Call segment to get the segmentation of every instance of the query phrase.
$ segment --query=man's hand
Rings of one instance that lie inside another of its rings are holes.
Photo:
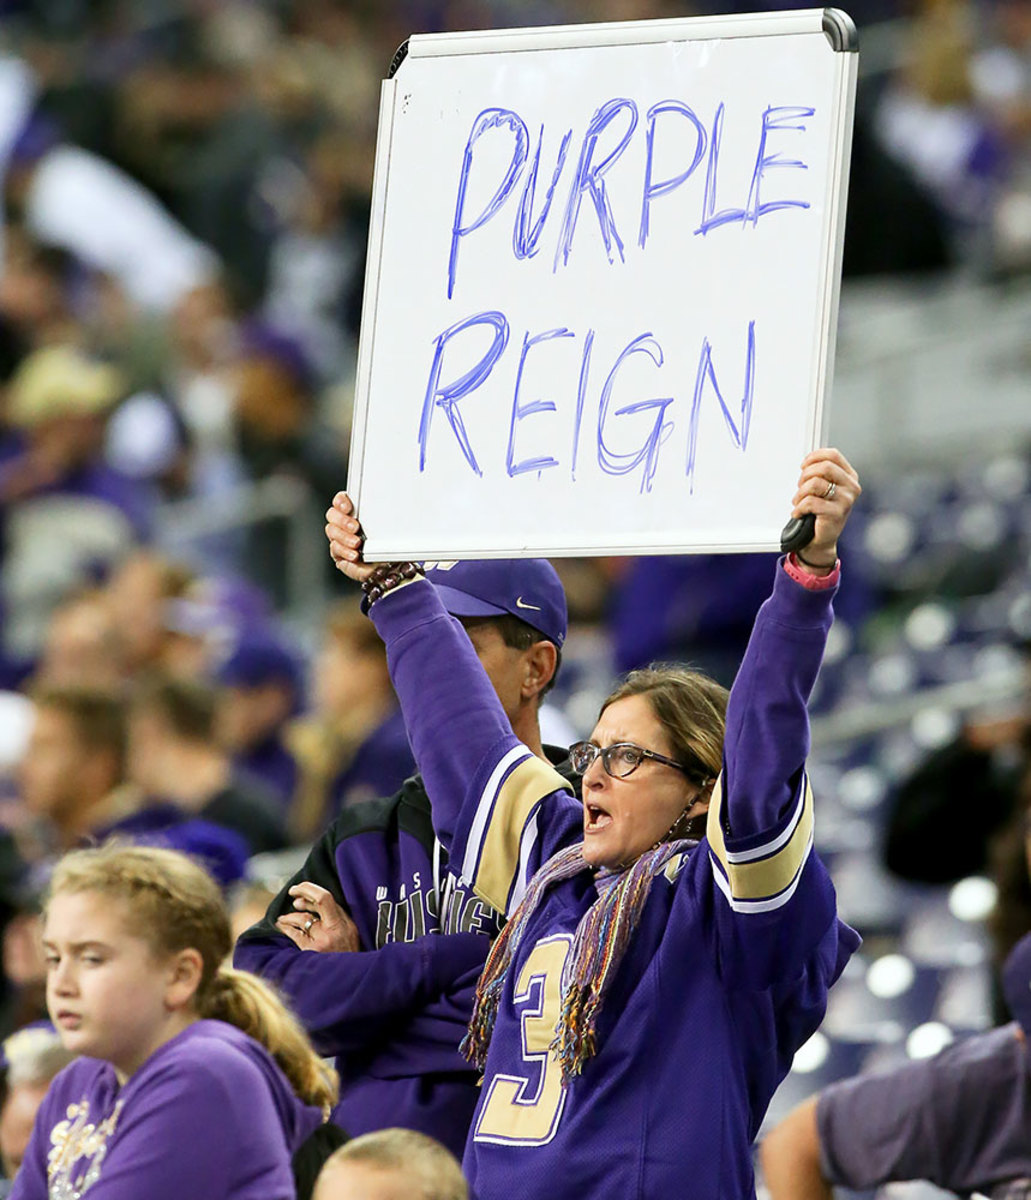
[[[304,951],[335,952],[354,952],[360,950],[360,941],[356,925],[349,915],[339,906],[330,892],[310,882],[303,882],[290,888],[289,893],[294,899],[295,912],[285,914],[277,920],[276,927]]]
[[[816,519],[814,537],[801,551],[803,564],[828,572],[833,569],[837,556],[837,542],[854,504],[862,491],[856,471],[837,449],[821,448],[808,455],[803,461],[797,490],[793,499],[792,517],[797,518],[812,512]]]
[[[346,492],[338,492],[326,514],[325,532],[329,543],[331,556],[338,570],[356,582],[363,583],[375,568],[362,562],[362,549],[364,538],[351,501]]]

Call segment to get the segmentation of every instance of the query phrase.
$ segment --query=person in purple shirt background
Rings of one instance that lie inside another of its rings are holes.
[[[961,1195],[982,1194],[996,1200],[1027,1200],[1031,1195],[1031,1059],[1027,1041],[1031,1033],[1031,933],[1015,945],[1003,968],[1003,990],[1015,1022],[953,1043],[930,1059],[908,1062],[890,1071],[839,1081],[802,1103],[764,1138],[761,1149],[762,1168],[772,1200],[830,1200],[835,1185],[863,1191],[893,1181],[924,1180]]]
[[[237,834],[246,843],[249,855],[284,849],[288,841],[275,796],[257,779],[236,770],[229,754],[217,741],[215,728],[216,690],[201,679],[181,679],[156,674],[138,681],[129,702],[127,777],[151,803],[170,802],[182,812]]]
[[[400,1125],[435,1137],[460,1156],[477,1099],[479,1074],[457,1051],[471,1013],[475,983],[500,920],[497,912],[449,873],[447,854],[433,832],[429,801],[421,777],[409,778],[394,797],[347,807],[313,848],[304,864],[270,905],[265,919],[243,934],[234,953],[236,965],[258,973],[286,991],[320,1051],[335,1054],[343,1086],[334,1119],[353,1135]],[[430,571],[444,603],[465,625],[463,636],[475,649],[518,737],[541,760],[562,764],[566,751],[542,746],[538,715],[541,699],[554,681],[567,624],[566,596],[554,568],[545,560],[501,560],[439,565]]]
[[[623,673],[656,661],[689,662],[729,687],[745,649],[756,614],[766,595],[776,555],[768,553],[740,553],[731,555],[712,554],[643,556],[627,560],[612,582],[607,605],[607,625],[612,635],[614,668]],[[841,551],[852,566],[847,580],[843,579],[835,599],[835,617],[856,627],[871,610],[874,598],[867,571],[854,569],[863,554],[862,523],[853,517],[843,532]],[[714,576],[720,579],[720,589],[711,587]]]
[[[676,667],[632,674],[606,701],[591,739],[571,748],[570,758],[583,777],[582,805],[555,771],[520,745],[456,622],[415,564],[363,564],[363,534],[349,497],[339,492],[326,518],[331,554],[339,569],[362,585],[388,656],[412,745],[431,799],[434,824],[463,880],[510,918],[487,958],[464,1051],[485,1073],[463,1167],[476,1200],[591,1196],[592,1200],[704,1200],[755,1195],[751,1146],[773,1092],[826,1011],[827,993],[860,941],[837,917],[834,888],[812,845],[813,799],[804,771],[809,739],[806,702],[821,661],[838,580],[837,541],[860,490],[856,474],[838,450],[820,450],[804,459],[791,516],[815,515],[814,539],[779,566],[729,697],[712,679]]]
[[[239,630],[233,643],[213,674],[219,689],[216,710],[216,725],[219,741],[231,752],[235,768],[256,778],[275,795],[284,813],[288,811],[297,789],[298,769],[296,759],[287,746],[284,737],[288,723],[302,710],[305,690],[303,661],[299,652],[289,645],[284,637],[267,626]]]
[[[313,663],[310,709],[291,723],[285,734],[286,745],[297,763],[297,782],[288,824],[295,841],[310,842],[348,807],[393,794],[416,769],[404,725],[390,680],[383,645],[362,615],[357,600],[350,598],[336,602],[325,618]]]
[[[56,1077],[40,1109],[11,1197],[23,1200],[89,1195],[94,1200],[290,1200],[296,1195],[292,1157],[322,1125],[336,1095],[336,1075],[316,1055],[298,1023],[262,981],[223,965],[231,945],[228,916],[217,885],[201,868],[173,850],[109,845],[68,854],[55,870],[44,923],[48,1008],[65,1046],[81,1056]]]

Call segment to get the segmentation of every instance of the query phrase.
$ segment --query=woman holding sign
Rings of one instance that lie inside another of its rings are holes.
[[[824,1014],[827,992],[860,940],[837,916],[833,886],[812,848],[813,801],[803,768],[808,745],[807,698],[820,665],[839,575],[836,543],[860,489],[857,475],[839,451],[821,449],[804,460],[792,515],[815,514],[815,536],[801,553],[780,561],[731,693],[697,673],[675,668],[634,672],[605,702],[590,740],[571,747],[571,760],[583,774],[582,806],[554,770],[517,742],[466,636],[413,564],[369,566],[361,561],[362,535],[349,499],[341,492],[326,517],[332,554],[341,571],[362,583],[387,651],[413,748],[433,803],[434,820],[453,865],[489,902],[510,915],[482,974],[465,1051],[484,1068],[484,1083],[463,1164],[477,1200],[573,1196],[602,1200],[723,1200],[754,1195],[751,1145],[777,1084]]]

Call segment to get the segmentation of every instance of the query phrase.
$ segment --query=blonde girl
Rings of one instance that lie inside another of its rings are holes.
[[[223,966],[231,945],[230,923],[219,888],[206,872],[183,855],[164,848],[110,845],[69,853],[57,864],[46,909],[44,930],[48,1010],[65,1046],[80,1056],[56,1078],[37,1115],[34,1131],[12,1194],[18,1200],[141,1200],[292,1200],[295,1194],[291,1155],[322,1122],[337,1093],[335,1075],[317,1058],[300,1026],[268,987],[253,976]]]

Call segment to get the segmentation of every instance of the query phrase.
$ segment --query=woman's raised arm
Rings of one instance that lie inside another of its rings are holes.
[[[520,898],[530,876],[554,851],[581,834],[583,812],[562,777],[518,739],[463,627],[445,610],[432,584],[419,576],[396,587],[372,605],[371,615],[386,645],[391,676],[401,704],[412,749],[430,797],[435,830],[450,852],[450,867],[495,908],[508,912]],[[340,492],[326,518],[332,556],[342,572],[358,582],[366,582],[375,568],[360,561],[362,535],[348,496]]]
[[[715,881],[724,897],[719,920],[724,970],[759,987],[783,976],[786,961],[798,965],[835,926],[835,895],[825,870],[813,854],[813,800],[804,771],[809,745],[808,698],[818,672],[833,616],[832,601],[838,583],[837,539],[860,489],[855,473],[838,451],[817,451],[806,459],[793,515],[817,514],[815,540],[778,566],[772,596],[762,605],[728,702],[723,771],[713,793],[706,828]],[[826,948],[832,962],[859,940],[849,931]]]

